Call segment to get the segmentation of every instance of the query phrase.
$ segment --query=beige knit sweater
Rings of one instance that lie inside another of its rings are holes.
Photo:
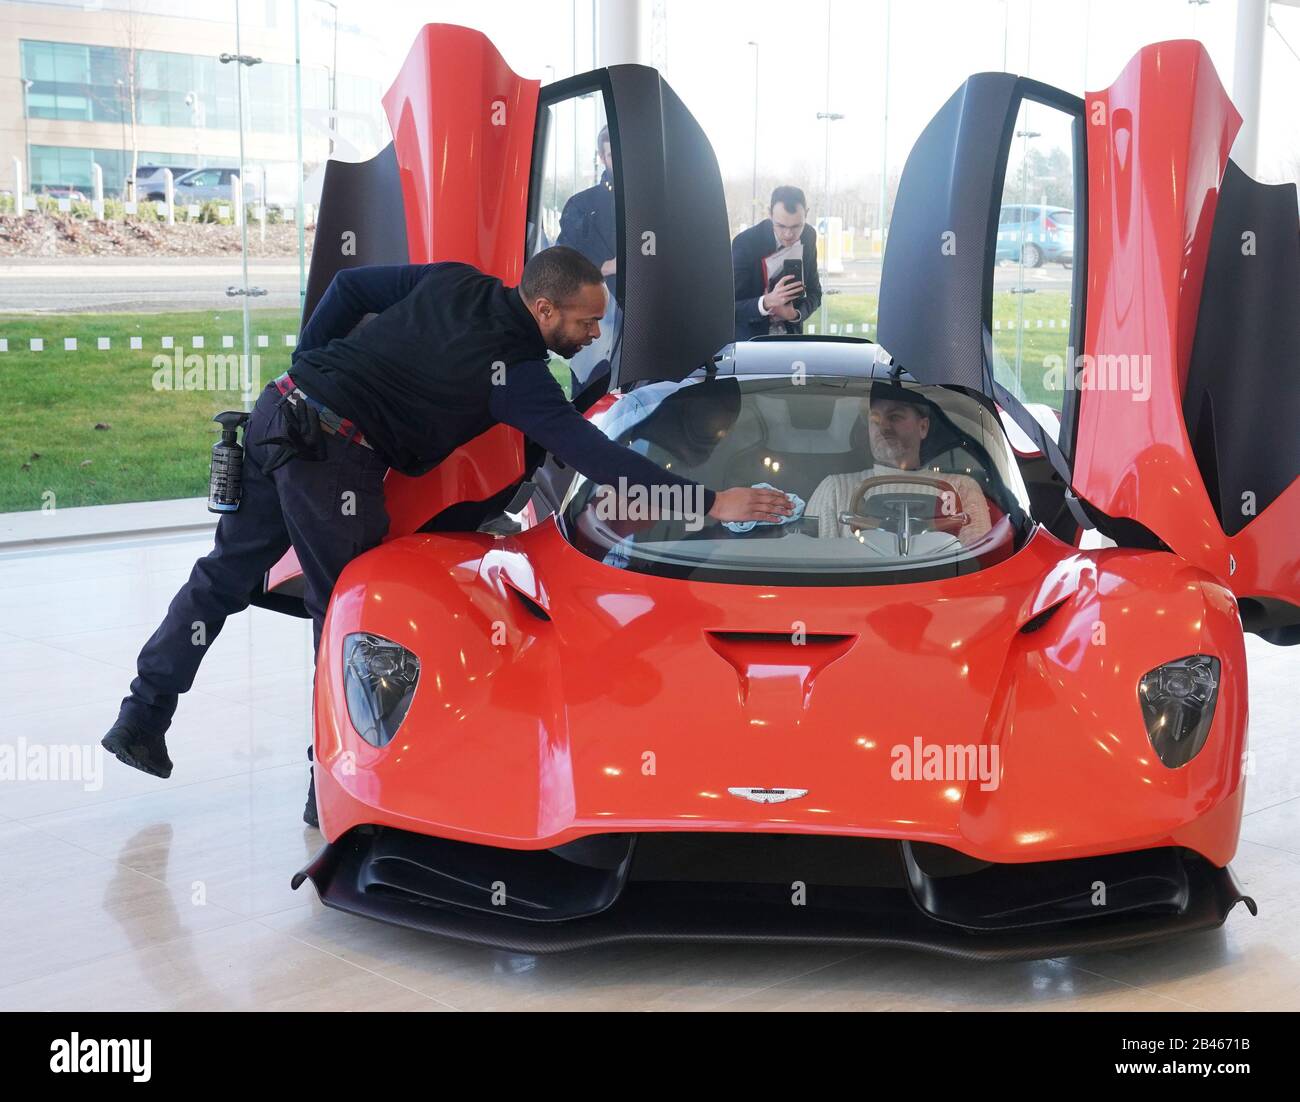
[[[819,537],[851,538],[856,534],[850,527],[839,522],[838,515],[849,508],[853,494],[866,478],[908,473],[894,468],[877,465],[862,471],[827,476],[818,486],[807,503],[806,515],[819,518]],[[970,544],[983,537],[992,526],[987,502],[979,485],[969,476],[939,472],[919,471],[951,484],[960,497],[960,509],[970,518],[957,536],[962,544]],[[878,493],[928,493],[938,497],[940,492],[920,485],[901,483],[896,486],[883,485],[871,491],[868,497]]]

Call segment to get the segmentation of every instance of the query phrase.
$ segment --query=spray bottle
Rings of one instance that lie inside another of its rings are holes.
[[[212,418],[221,425],[221,439],[213,446],[211,454],[208,511],[223,513],[235,512],[239,507],[242,493],[242,473],[243,449],[237,439],[238,430],[248,422],[249,413],[241,411],[225,411]]]

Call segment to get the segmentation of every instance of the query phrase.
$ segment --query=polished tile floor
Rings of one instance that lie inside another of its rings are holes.
[[[1300,653],[1250,641],[1253,773],[1236,871],[1261,906],[1258,919],[1237,907],[1223,929],[1140,950],[1016,964],[965,964],[908,952],[811,948],[627,946],[541,958],[464,947],[323,909],[310,889],[290,891],[289,876],[313,854],[322,839],[300,821],[306,778],[310,633],[306,623],[255,609],[226,625],[168,739],[176,768],[170,781],[155,780],[90,754],[74,781],[27,776],[0,782],[0,1010],[313,1009],[1145,1009],[1300,1009],[1300,734],[1294,722]],[[96,746],[131,678],[135,656],[209,538],[164,536],[0,553],[0,741],[15,746]]]

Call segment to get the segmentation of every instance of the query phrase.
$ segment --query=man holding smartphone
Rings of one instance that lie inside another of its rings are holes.
[[[736,308],[736,341],[768,334],[802,333],[803,322],[820,307],[822,292],[817,269],[817,231],[807,222],[807,202],[802,190],[793,186],[780,186],[772,193],[769,218],[738,234],[732,244]]]

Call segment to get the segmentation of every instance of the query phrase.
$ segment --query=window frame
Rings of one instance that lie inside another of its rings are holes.
[[[984,304],[984,328],[991,355],[992,324],[993,268],[996,264],[996,234],[1012,141],[1021,107],[1025,100],[1058,110],[1072,117],[1072,170],[1074,197],[1073,256],[1071,269],[1070,320],[1066,348],[1071,357],[1079,355],[1081,342],[1086,329],[1086,281],[1088,246],[1088,180],[1086,103],[1082,98],[1050,85],[1024,77],[1018,77],[1006,117],[995,172],[995,185],[991,190],[991,201],[998,206],[990,212],[989,224],[995,240],[987,244],[987,289]],[[1074,387],[1066,387],[1063,395],[1057,444],[1066,462],[1072,466],[1080,397]],[[1065,365],[1067,371],[1073,371],[1075,365],[1071,362]],[[992,375],[993,365],[990,359],[988,370]]]

